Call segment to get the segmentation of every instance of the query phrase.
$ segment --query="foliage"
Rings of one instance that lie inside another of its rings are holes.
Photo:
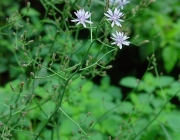
[[[115,139],[130,140],[134,139],[147,140],[155,139],[162,140],[166,139],[171,140],[179,140],[180,121],[178,112],[179,106],[173,103],[173,99],[180,101],[179,77],[160,73],[158,69],[163,61],[163,67],[168,74],[179,67],[180,49],[178,44],[179,38],[179,21],[177,18],[179,15],[179,4],[178,0],[170,1],[166,0],[171,6],[165,9],[167,3],[139,0],[131,1],[124,10],[123,28],[117,27],[111,28],[111,24],[104,19],[104,13],[111,5],[104,1],[98,0],[86,1],[78,0],[60,0],[56,1],[52,0],[41,0],[24,5],[23,1],[2,0],[0,7],[3,8],[0,12],[0,85],[0,138],[4,140],[8,139],[17,140],[15,139],[37,140],[46,139],[57,140],[61,139],[66,140],[73,139],[92,139],[96,140]],[[116,31],[121,31],[126,32],[130,35],[131,47],[137,47],[143,61],[146,57],[148,65],[141,78],[137,80],[136,75],[128,75],[119,80],[119,85],[113,85],[110,77],[106,72],[112,67],[109,63],[116,58],[117,52],[122,50],[115,46],[111,46],[111,41],[110,34]],[[76,26],[71,21],[74,17],[74,11],[81,8],[85,8],[86,10],[93,11],[91,19],[94,23],[86,28],[82,26]],[[94,77],[102,76],[99,84],[95,83]]]
[[[137,16],[132,20],[131,24],[133,24],[134,28],[133,32],[136,36],[137,45],[140,46],[140,50],[141,58],[144,59],[155,51],[159,53],[156,55],[158,55],[157,59],[163,59],[163,66],[168,74],[169,73],[171,72],[175,66],[179,67],[180,53],[180,48],[178,44],[180,35],[180,21],[178,17],[180,16],[179,13],[180,13],[179,8],[180,4],[178,0],[170,1],[166,0],[162,3],[161,1],[157,1],[151,5],[150,6],[149,8],[143,9],[143,14],[140,15],[142,16]],[[153,48],[152,46],[153,43]]]

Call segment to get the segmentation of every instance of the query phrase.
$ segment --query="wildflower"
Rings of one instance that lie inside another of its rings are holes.
[[[114,40],[114,42],[110,44],[117,44],[115,45],[119,46],[120,49],[122,49],[122,45],[124,45],[129,46],[130,42],[129,41],[125,41],[130,37],[127,37],[126,34],[125,36],[123,32],[117,32],[116,30],[116,34],[113,34],[112,32],[112,36],[114,36],[110,38]]]
[[[121,10],[119,10],[116,8],[115,7],[114,14],[111,9],[108,9],[107,13],[104,13],[104,14],[107,18],[107,20],[112,21],[111,26],[112,28],[114,25],[115,23],[116,25],[121,27],[120,21],[123,22],[123,21],[124,20],[120,19],[123,15],[124,14],[119,11]]]
[[[116,4],[120,7],[121,7],[122,10],[126,4],[130,2],[126,0],[110,0],[110,3],[114,5],[115,4],[116,6]]]
[[[80,24],[82,24],[86,29],[86,24],[85,23],[93,24],[92,23],[92,22],[86,19],[90,18],[91,14],[92,13],[87,12],[89,11],[85,12],[84,9],[81,9],[76,12],[74,12],[77,17],[77,19],[73,20],[70,21],[74,22],[78,22],[77,25]]]

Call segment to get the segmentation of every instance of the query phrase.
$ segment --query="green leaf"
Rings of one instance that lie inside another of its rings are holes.
[[[126,77],[122,79],[119,83],[120,85],[131,88],[135,88],[136,87],[138,83],[137,84],[137,79],[134,77],[128,76],[130,77]]]
[[[180,132],[180,123],[179,112],[175,111],[170,114],[168,114],[168,117],[167,124],[172,130],[176,132]]]
[[[92,82],[88,82],[82,86],[82,92],[89,93],[87,92],[91,92],[90,91],[93,87],[93,83]]]
[[[163,59],[165,68],[167,72],[171,72],[175,65],[178,59],[178,51],[176,50],[177,49],[171,46],[167,46],[169,47],[165,47],[162,52],[162,55]]]
[[[0,73],[2,73],[6,71],[7,71],[8,67],[7,66],[7,60],[5,59],[1,59],[0,62]]]
[[[119,124],[116,122],[121,121],[122,121],[122,118],[120,116],[111,114],[111,117],[107,117],[107,118],[103,120],[102,125],[102,129],[106,132],[108,132],[108,134],[113,135],[117,135],[119,130],[118,131],[119,127]]]
[[[167,86],[173,83],[174,82],[174,78],[170,76],[163,76],[161,77],[160,78],[160,83],[162,87]]]
[[[107,90],[108,94],[109,94],[115,99],[120,101],[122,98],[122,94],[120,88],[114,86],[110,86]]]
[[[28,12],[27,9],[28,8],[23,8],[21,11],[21,12],[23,15],[32,16],[39,16],[40,14],[38,11],[32,8],[29,8]]]
[[[148,72],[148,74],[147,72],[144,78],[144,82],[145,82],[150,85],[152,86],[156,86],[157,84],[157,80],[154,76],[153,74]]]
[[[146,91],[148,93],[153,92],[158,85],[159,87],[158,83],[157,78],[152,75],[154,74],[148,73],[147,72],[144,78],[144,81],[140,81],[140,84],[139,89],[142,90]]]
[[[159,122],[160,125],[167,138],[167,140],[172,140],[172,139],[168,131],[165,126],[161,123]]]
[[[150,114],[153,110],[151,106],[150,107],[149,103],[151,99],[151,98],[149,94],[143,93],[138,95],[134,93],[133,92],[130,96],[130,98],[135,105],[135,108],[141,112],[143,115],[143,113],[148,114]]]
[[[104,89],[108,89],[110,84],[110,77],[108,76],[106,76],[102,78],[101,81],[101,88]]]

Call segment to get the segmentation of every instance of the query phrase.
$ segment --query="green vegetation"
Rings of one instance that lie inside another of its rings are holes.
[[[120,11],[124,13],[122,27],[115,26],[111,28],[111,22],[107,21],[104,13],[110,8],[114,9],[116,6],[102,0],[44,0],[34,1],[26,3],[22,0],[15,1],[11,0],[1,0],[0,5],[0,139],[5,140],[95,140],[180,140],[180,119],[179,115],[180,101],[180,76],[179,72],[180,64],[180,4],[179,0],[175,0],[171,1],[167,0],[162,1],[144,0],[131,0]],[[86,24],[86,28],[71,21],[77,17],[74,12],[82,8],[92,13],[89,19],[93,24]],[[123,44],[122,49],[115,45],[111,44],[113,41],[111,37],[116,31],[123,32],[128,36],[129,46]],[[125,58],[122,64],[118,61],[122,54]],[[139,65],[129,69],[129,67],[137,64]],[[123,67],[127,68],[122,72]]]

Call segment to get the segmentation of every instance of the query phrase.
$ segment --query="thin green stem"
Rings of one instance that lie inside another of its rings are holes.
[[[156,75],[158,79],[161,92],[163,95],[165,101],[167,101],[164,91],[161,85],[161,79],[158,73],[158,71],[156,65],[157,64],[154,64],[154,68]]]
[[[139,131],[133,138],[133,140],[134,140],[145,130],[155,121],[165,108],[172,98],[174,98],[180,91],[179,89],[170,99],[166,101],[166,102],[162,108],[150,122],[143,128],[141,128],[143,129]]]
[[[60,111],[70,120],[75,124],[76,124],[81,132],[88,138],[92,140],[94,139],[92,138],[82,129],[80,125],[69,116],[61,109],[63,108],[59,108]]]
[[[131,93],[134,93],[136,91],[140,84],[140,82],[138,82],[136,86],[128,95],[123,101],[110,109],[103,114],[94,124],[91,128],[92,130],[94,126],[99,122],[101,122],[99,121],[103,119],[101,118],[103,118],[109,113],[115,109],[123,104],[123,102],[124,102],[130,97]],[[143,78],[149,69],[149,68],[151,64],[151,62],[149,62],[148,66],[145,73],[144,74],[141,79],[143,79]]]
[[[80,71],[88,69],[94,66],[95,64],[96,66],[101,59],[102,61],[102,58],[106,56],[108,54],[116,50],[116,48],[115,48],[111,50],[106,53],[102,56],[94,63],[88,66],[87,66],[84,68],[79,69]]]

